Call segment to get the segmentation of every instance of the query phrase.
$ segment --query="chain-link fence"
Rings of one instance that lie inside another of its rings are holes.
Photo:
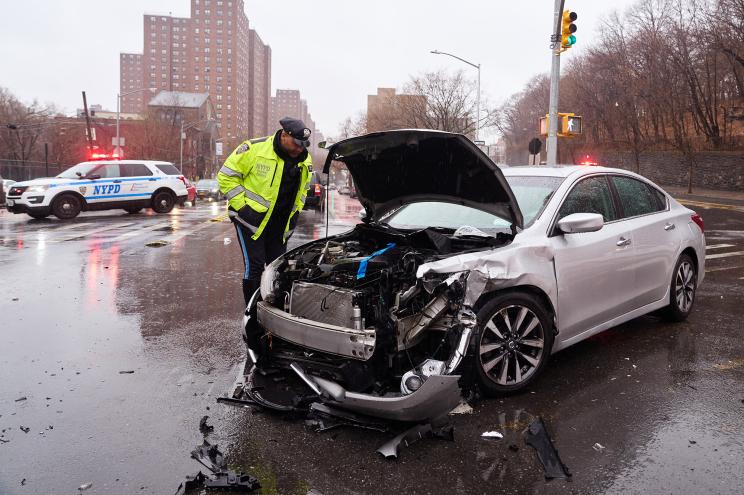
[[[25,161],[0,159],[0,177],[17,181],[29,180],[44,177],[54,177],[71,166],[68,165],[56,164],[33,161]]]

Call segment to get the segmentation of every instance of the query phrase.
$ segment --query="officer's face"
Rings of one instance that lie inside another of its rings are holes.
[[[281,137],[281,145],[284,150],[292,157],[296,157],[300,155],[305,148],[300,145],[298,145],[290,135],[283,131],[282,130]]]

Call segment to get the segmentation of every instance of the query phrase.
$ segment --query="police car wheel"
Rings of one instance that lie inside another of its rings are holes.
[[[71,194],[63,194],[54,199],[52,206],[52,212],[57,218],[65,220],[75,218],[80,213],[82,206],[80,199]]]
[[[152,201],[152,208],[155,212],[160,213],[168,213],[174,208],[175,204],[175,198],[173,194],[167,191],[160,191],[153,196]]]

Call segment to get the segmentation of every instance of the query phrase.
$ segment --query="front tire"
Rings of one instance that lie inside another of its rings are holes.
[[[75,218],[79,214],[82,209],[82,204],[80,199],[76,196],[72,194],[63,194],[55,198],[52,204],[52,212],[58,219],[67,220]]]
[[[152,201],[152,209],[157,213],[165,214],[170,212],[174,208],[176,200],[174,195],[168,191],[159,191],[153,196]]]
[[[497,296],[483,306],[477,316],[480,330],[477,334],[475,364],[478,379],[486,395],[493,396],[521,391],[534,381],[545,366],[549,358],[554,340],[552,318],[541,300],[532,294],[521,292],[508,292]]]
[[[670,294],[669,305],[665,308],[664,315],[666,319],[675,322],[680,322],[685,320],[691,312],[694,304],[697,286],[697,270],[694,262],[690,256],[686,254],[682,254],[675,265],[670,286]]]

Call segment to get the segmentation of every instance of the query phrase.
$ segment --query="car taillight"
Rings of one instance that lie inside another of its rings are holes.
[[[321,185],[319,184],[315,184],[315,194],[316,196],[320,196],[321,194]]]
[[[701,230],[701,232],[704,232],[704,222],[702,218],[699,214],[695,213],[695,214],[691,215],[691,220],[698,225],[698,226]]]

